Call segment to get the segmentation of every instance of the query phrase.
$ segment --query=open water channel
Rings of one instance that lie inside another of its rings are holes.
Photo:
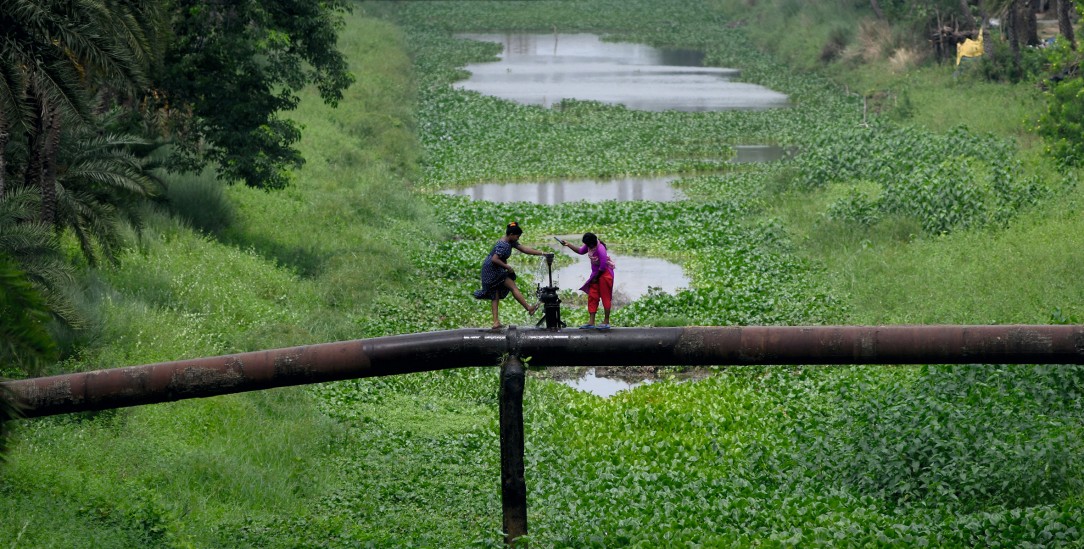
[[[630,109],[654,111],[678,111],[755,110],[788,106],[787,96],[764,87],[738,81],[741,72],[735,69],[703,66],[703,53],[691,50],[663,49],[628,42],[607,42],[592,34],[504,34],[462,34],[461,38],[495,42],[504,46],[497,61],[467,65],[471,77],[456,84],[459,89],[471,90],[526,105],[555,106],[565,99],[587,100],[623,105]],[[682,200],[686,197],[671,185],[677,176],[604,180],[565,180],[527,183],[488,183],[462,189],[447,189],[443,193],[502,203],[523,201],[549,205],[580,201]],[[690,282],[679,265],[657,258],[623,256],[615,252],[615,305],[622,306],[648,293],[651,287],[671,294],[687,287]],[[654,378],[647,375],[608,375],[595,369],[573,369],[558,379],[570,386],[606,397]],[[554,283],[564,289],[578,288],[591,270],[587,259],[565,250],[577,262],[553,273]],[[792,152],[765,145],[736,146],[734,162],[762,162],[783,159]],[[578,243],[578,236],[566,235],[566,239]]]
[[[631,109],[654,111],[703,111],[745,109],[764,109],[788,106],[787,96],[764,87],[738,81],[741,72],[735,69],[703,66],[703,53],[690,50],[662,49],[628,42],[606,42],[594,34],[510,34],[466,34],[459,37],[500,43],[504,48],[497,62],[467,65],[471,78],[457,84],[458,88],[472,90],[524,104],[552,106],[564,99],[590,100],[623,105]]]

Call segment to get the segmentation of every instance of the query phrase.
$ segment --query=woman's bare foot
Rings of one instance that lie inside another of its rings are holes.
[[[527,308],[527,311],[529,316],[533,316],[537,310],[540,304],[539,303],[535,303]]]
[[[504,326],[501,324],[495,324],[490,328],[493,330],[499,330],[503,328]]]

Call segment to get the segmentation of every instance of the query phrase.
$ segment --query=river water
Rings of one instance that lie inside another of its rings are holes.
[[[664,177],[634,177],[604,180],[562,180],[538,182],[510,183],[484,183],[467,188],[447,189],[440,192],[450,195],[468,196],[474,200],[481,200],[500,203],[521,202],[529,202],[537,204],[553,205],[579,201],[597,202],[610,200],[621,201],[631,201],[642,200],[666,202],[686,199],[680,190],[673,188],[671,183],[678,178],[674,175]]]
[[[591,100],[611,104],[620,104],[635,110],[658,111],[674,110],[679,111],[756,110],[788,106],[788,96],[761,86],[737,81],[741,71],[734,69],[702,66],[703,53],[687,50],[660,49],[641,44],[603,41],[595,34],[541,34],[509,33],[505,34],[463,34],[458,37],[500,43],[503,49],[497,62],[469,64],[466,68],[471,74],[468,79],[455,84],[456,88],[470,90],[524,104],[550,107],[565,99]]]

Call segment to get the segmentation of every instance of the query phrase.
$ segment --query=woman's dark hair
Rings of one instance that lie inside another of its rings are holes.
[[[600,240],[594,233],[588,232],[582,236],[582,242],[590,248],[596,247],[598,243],[602,243],[604,247],[608,247],[605,242]]]
[[[515,235],[520,235],[523,233],[522,229],[517,222],[513,221],[507,225],[506,230],[506,236]]]

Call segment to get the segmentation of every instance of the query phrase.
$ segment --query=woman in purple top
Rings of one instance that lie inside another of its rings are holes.
[[[581,255],[586,253],[591,262],[592,270],[588,280],[580,289],[588,294],[589,323],[579,328],[584,329],[596,328],[607,331],[610,327],[610,317],[614,279],[614,262],[609,258],[605,243],[597,238],[595,234],[589,232],[584,234],[582,238],[583,246],[578,248],[572,246],[567,241],[561,240],[562,245],[567,247]],[[600,299],[604,309],[604,320],[602,324],[596,326],[595,321]]]
[[[516,276],[513,267],[507,262],[513,248],[530,255],[545,255],[545,253],[520,244],[519,240],[523,231],[516,222],[510,222],[506,228],[506,234],[494,246],[483,262],[481,268],[481,288],[472,293],[476,299],[491,301],[492,321],[492,329],[502,328],[499,319],[499,302],[511,292],[515,298],[532,317],[539,305],[529,305],[515,283]]]

